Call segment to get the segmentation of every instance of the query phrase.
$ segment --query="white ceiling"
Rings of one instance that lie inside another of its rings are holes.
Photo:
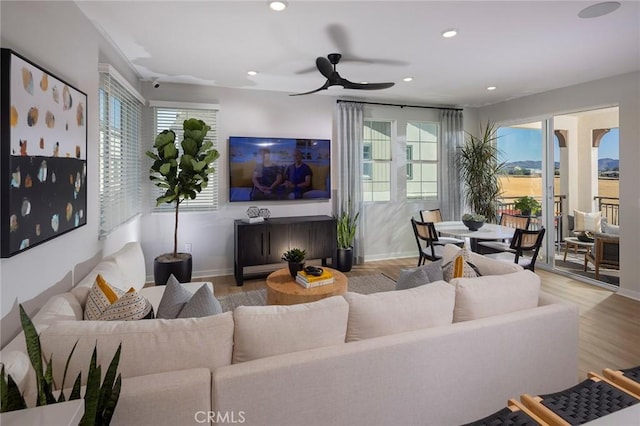
[[[114,43],[144,80],[210,85],[237,88],[281,91],[291,93],[310,91],[323,85],[326,79],[315,69],[315,58],[334,52],[344,55],[337,72],[343,77],[355,82],[396,82],[393,88],[377,91],[344,90],[339,95],[346,98],[438,105],[480,106],[598,79],[640,70],[640,1],[626,1],[612,14],[590,19],[578,19],[578,11],[597,2],[573,1],[319,1],[290,0],[288,8],[282,12],[270,11],[266,1],[237,1],[77,1],[78,6],[103,34]],[[440,36],[448,28],[458,29],[458,35],[450,40]],[[323,91],[309,96],[336,95],[335,91]],[[401,80],[408,75],[415,79],[407,84]],[[247,76],[249,70],[257,70],[258,76]],[[497,90],[488,92],[486,86],[497,86]]]

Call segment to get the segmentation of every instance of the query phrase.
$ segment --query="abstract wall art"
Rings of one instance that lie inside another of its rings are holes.
[[[86,224],[87,196],[87,95],[12,50],[1,48],[0,103],[0,202],[0,251],[3,258],[10,257]]]

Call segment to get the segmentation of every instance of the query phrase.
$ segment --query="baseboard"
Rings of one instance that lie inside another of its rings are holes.
[[[365,256],[365,262],[376,261],[387,260],[391,260],[395,259],[417,257],[416,250],[409,252],[405,252],[391,253],[369,256]]]
[[[618,295],[629,298],[635,300],[640,301],[640,292],[626,289],[622,288],[621,288],[615,293]]]

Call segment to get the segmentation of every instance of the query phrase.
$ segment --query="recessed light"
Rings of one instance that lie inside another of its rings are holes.
[[[361,84],[368,84],[370,83],[366,81],[362,81],[362,82],[359,83]]]
[[[488,86],[486,89],[486,90],[491,91],[495,90],[498,88],[495,86]]]
[[[453,29],[449,29],[442,32],[442,37],[447,38],[451,38],[457,35],[457,30]]]
[[[269,6],[272,10],[277,11],[283,11],[287,6],[287,2],[285,1],[269,1]]]
[[[404,82],[409,82],[413,80],[413,77],[406,77],[404,78],[403,79]]]
[[[258,74],[256,71],[249,71],[246,73],[250,76],[254,76]]]
[[[578,14],[579,18],[587,19],[599,17],[613,12],[618,9],[621,5],[621,3],[616,1],[610,2],[603,2],[591,5],[581,10]]]

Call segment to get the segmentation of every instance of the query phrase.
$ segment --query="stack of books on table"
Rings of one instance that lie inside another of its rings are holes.
[[[300,271],[297,273],[296,282],[300,285],[306,288],[311,288],[319,286],[331,284],[334,282],[334,278],[332,274],[328,270],[324,269],[322,274],[319,276],[310,275],[303,271]]]

